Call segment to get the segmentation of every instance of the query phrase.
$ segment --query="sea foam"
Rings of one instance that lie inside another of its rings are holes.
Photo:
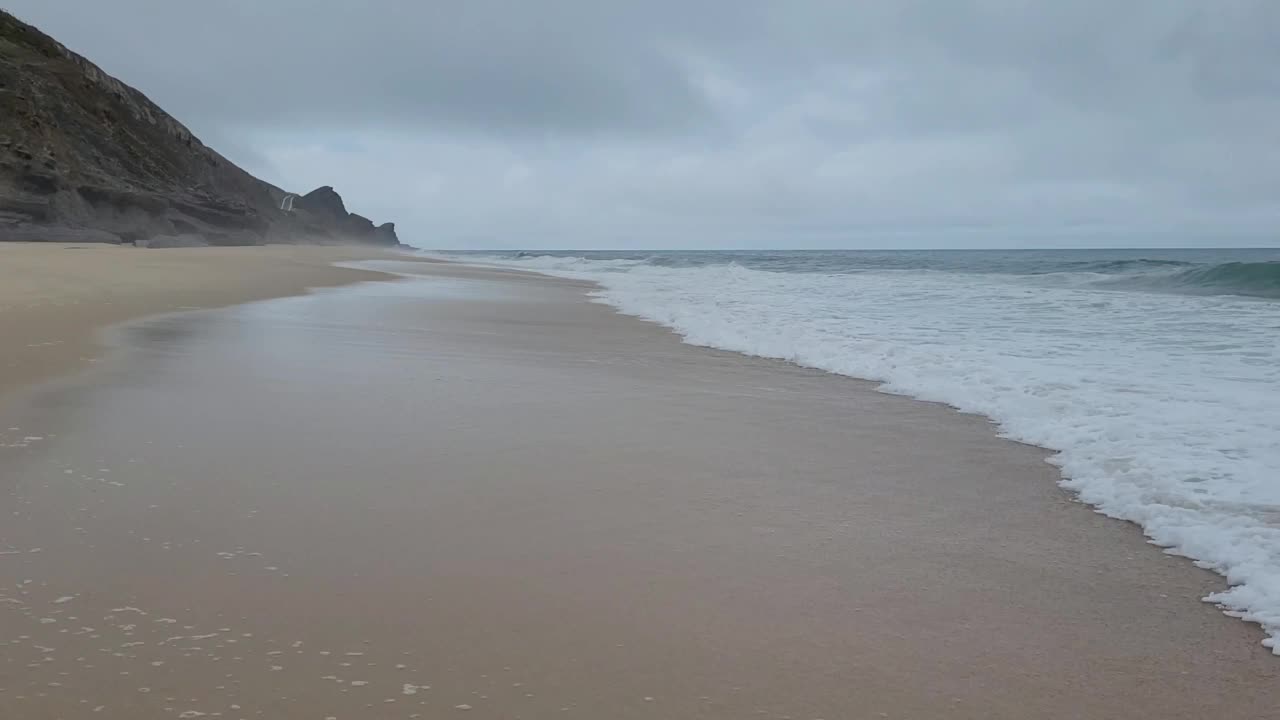
[[[642,260],[531,256],[484,261],[600,283],[596,297],[626,313],[668,326],[690,343],[782,360],[880,382],[884,391],[940,402],[994,419],[1005,436],[1056,451],[1050,460],[1061,468],[1064,485],[1103,514],[1139,523],[1153,542],[1225,576],[1231,588],[1205,598],[1230,614],[1261,624],[1270,637],[1263,643],[1280,655],[1280,303],[1234,296],[1198,296],[1115,290],[1097,283],[1097,272],[1057,273],[1042,276],[884,270],[869,272],[767,272],[730,263],[677,267]]]

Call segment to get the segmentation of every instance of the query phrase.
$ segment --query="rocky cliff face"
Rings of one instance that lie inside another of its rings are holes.
[[[398,245],[393,223],[375,227],[370,220],[347,212],[340,196],[330,186],[296,197],[247,173],[204,144],[186,128],[143,95],[34,28],[0,10],[0,240],[127,242],[157,245],[190,244],[260,244],[270,242],[361,242]]]
[[[348,212],[340,195],[330,186],[323,186],[292,201],[292,212],[305,227],[335,228],[352,237],[368,238],[373,243],[394,245],[398,244],[394,223],[387,222],[376,227],[371,220],[360,215]]]

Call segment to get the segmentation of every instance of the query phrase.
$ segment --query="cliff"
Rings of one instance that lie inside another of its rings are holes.
[[[274,242],[358,242],[398,245],[393,223],[375,227],[371,220],[349,213],[332,186],[299,197],[254,177],[202,143],[187,128],[143,95],[31,26],[0,10],[0,240],[127,242],[156,245],[215,244],[247,245]]]

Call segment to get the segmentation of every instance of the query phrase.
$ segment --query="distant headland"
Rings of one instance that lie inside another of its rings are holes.
[[[392,222],[376,225],[369,219],[348,211],[340,195],[330,185],[297,195],[258,179],[201,142],[187,128],[143,95],[35,28],[0,10],[0,241],[102,242],[158,247],[284,243],[357,243],[394,247],[401,245]]]

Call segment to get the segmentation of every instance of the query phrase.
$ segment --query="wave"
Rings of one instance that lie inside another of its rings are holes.
[[[943,403],[992,418],[1005,436],[1052,450],[1066,486],[1103,513],[1140,524],[1153,542],[1226,576],[1231,588],[1207,597],[1229,613],[1261,624],[1270,636],[1265,643],[1280,655],[1280,485],[1274,477],[1280,454],[1280,350],[1273,337],[1280,320],[1280,303],[1196,294],[1257,295],[1273,291],[1280,262],[1167,262],[1112,258],[1090,265],[1058,262],[1055,276],[887,268],[858,272],[840,266],[829,272],[779,272],[745,254],[696,266],[668,267],[646,261],[646,257],[595,259],[562,254],[492,262],[598,282],[598,298],[627,313],[670,327],[689,343],[782,360],[882,383],[885,391]],[[1124,282],[1161,292],[1102,292]]]
[[[1280,261],[1259,262],[1232,262],[1214,265],[1194,267],[1167,274],[1151,275],[1104,281],[1100,283],[1130,288],[1198,294],[1225,294],[1275,299],[1280,299]]]
[[[978,282],[993,276],[1036,285],[1094,286],[1100,289],[1202,295],[1235,295],[1280,300],[1280,261],[1271,257],[1231,259],[1203,257],[1169,258],[1144,256],[1134,257],[1073,257],[1074,253],[903,253],[842,251],[824,252],[566,252],[524,252],[490,254],[491,261],[514,262],[536,269],[626,272],[638,267],[685,269],[737,265],[761,272],[830,275],[856,275],[866,273],[942,273],[972,277]],[[475,254],[470,259],[485,260]]]
[[[1188,261],[1162,259],[1135,258],[1129,259],[1065,262],[1044,272],[1086,272],[1106,274],[1126,273],[1184,267],[1194,267],[1196,263]]]

